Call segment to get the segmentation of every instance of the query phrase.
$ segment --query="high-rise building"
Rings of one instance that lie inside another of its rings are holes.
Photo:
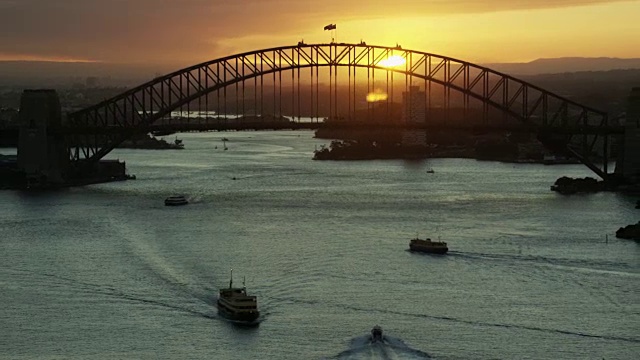
[[[426,103],[425,92],[420,90],[419,86],[411,86],[408,92],[403,92],[402,96],[403,100],[403,111],[402,116],[405,123],[409,123],[420,124],[425,123],[426,117]]]
[[[403,104],[402,111],[402,118],[404,123],[408,125],[422,125],[426,124],[426,103],[425,92],[420,90],[419,86],[411,86],[408,92],[403,92],[402,97]],[[403,132],[402,142],[404,146],[427,146],[426,135],[426,130],[417,127],[415,128],[409,128]]]

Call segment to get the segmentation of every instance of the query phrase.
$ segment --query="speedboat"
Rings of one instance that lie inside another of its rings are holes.
[[[259,317],[260,313],[257,307],[257,297],[253,296],[247,295],[246,288],[243,281],[243,288],[233,288],[232,271],[228,289],[227,287],[219,290],[219,297],[217,302],[218,308],[218,312],[225,317],[241,324],[254,325]]]
[[[383,334],[382,330],[380,326],[377,325],[373,327],[371,331],[371,342],[373,343],[378,342],[382,342],[383,340]]]
[[[181,195],[176,195],[178,196],[169,196],[169,197],[165,199],[165,206],[176,206],[187,205],[188,201],[185,197]]]
[[[437,241],[433,241],[428,238],[423,240],[423,239],[416,238],[411,240],[409,246],[411,251],[421,252],[426,253],[440,254],[444,254],[448,252],[448,247],[446,242]]]

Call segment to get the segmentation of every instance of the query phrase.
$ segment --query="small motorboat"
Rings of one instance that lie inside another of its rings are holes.
[[[175,195],[177,196],[169,196],[169,197],[165,199],[165,206],[177,206],[186,205],[189,203],[185,196],[179,195]]]
[[[426,173],[432,174],[436,172],[431,168],[427,170]]]
[[[383,334],[382,330],[380,326],[377,325],[373,327],[371,331],[371,342],[373,343],[378,342],[382,342],[383,340]]]

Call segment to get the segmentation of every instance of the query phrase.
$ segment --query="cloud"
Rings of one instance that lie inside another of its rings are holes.
[[[331,23],[350,20],[361,20],[395,16],[436,16],[445,14],[478,13],[573,6],[615,2],[611,0],[386,0],[323,0],[104,0],[0,0],[0,54],[26,54],[39,57],[82,59],[115,62],[181,63],[185,61],[204,60],[224,50],[219,47],[233,39],[271,36],[275,38],[299,33]]]

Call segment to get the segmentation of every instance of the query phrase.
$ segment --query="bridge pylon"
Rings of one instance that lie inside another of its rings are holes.
[[[615,172],[617,176],[622,177],[625,182],[630,183],[640,183],[640,87],[633,88],[629,97],[625,123],[625,129],[620,150]]]
[[[50,185],[61,184],[65,182],[65,175],[69,166],[68,150],[63,137],[51,130],[62,126],[62,120],[61,107],[58,95],[55,90],[41,89],[39,90],[25,90],[21,96],[19,118],[19,139],[17,151],[18,165],[20,171],[24,173],[27,184]]]

